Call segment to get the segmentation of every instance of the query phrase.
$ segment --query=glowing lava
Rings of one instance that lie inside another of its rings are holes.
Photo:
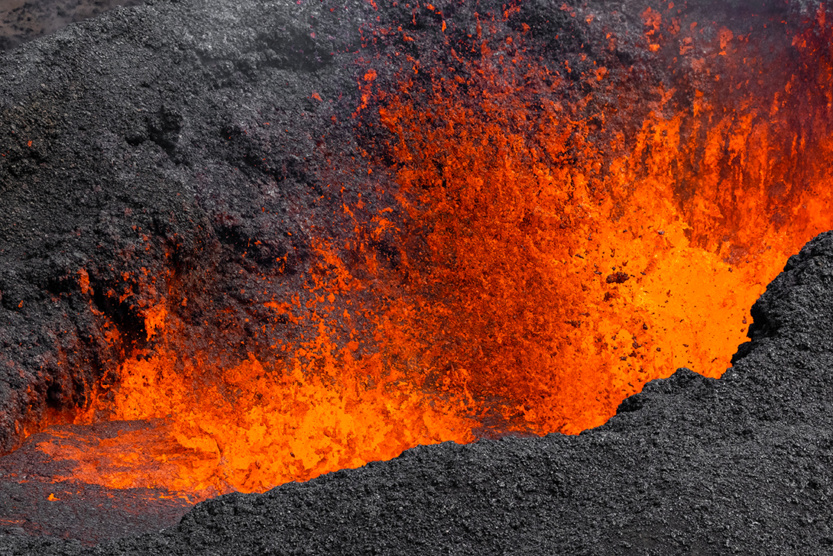
[[[833,139],[833,54],[830,25],[822,12],[792,41],[789,76],[780,70],[786,61],[763,57],[752,34],[738,37],[723,27],[710,35],[665,13],[645,10],[644,50],[674,59],[682,75],[675,87],[599,66],[576,77],[568,63],[558,65],[524,54],[534,39],[509,30],[510,13],[479,28],[470,51],[456,52],[449,38],[445,43],[447,64],[408,68],[388,90],[374,69],[363,73],[361,103],[356,115],[386,131],[393,165],[373,164],[391,175],[398,203],[356,223],[356,235],[344,242],[322,235],[320,271],[308,280],[309,302],[274,300],[273,309],[311,324],[314,335],[287,347],[280,364],[262,364],[252,356],[227,369],[181,350],[161,309],[148,310],[148,330],[160,339],[153,351],[132,355],[77,421],[156,419],[156,437],[141,441],[142,463],[137,471],[134,439],[112,438],[81,453],[43,445],[53,457],[78,461],[73,479],[116,487],[159,486],[201,498],[218,492],[264,490],[281,483],[394,456],[413,445],[517,432],[574,434],[607,421],[623,398],[681,366],[719,378],[746,334],[748,309],[791,254],[814,235],[833,226]]]

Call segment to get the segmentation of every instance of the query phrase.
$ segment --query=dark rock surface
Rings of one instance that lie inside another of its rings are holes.
[[[210,338],[198,349],[221,360],[240,360],[251,349],[268,362],[274,340],[248,322],[271,322],[276,318],[262,303],[299,289],[299,275],[307,261],[311,229],[341,215],[341,199],[352,194],[350,177],[340,179],[345,191],[324,193],[340,157],[356,156],[356,141],[346,134],[355,102],[358,69],[344,59],[356,46],[365,4],[333,12],[315,4],[260,2],[192,6],[151,2],[144,6],[111,12],[5,54],[0,60],[0,192],[4,205],[0,220],[0,451],[15,447],[26,428],[43,422],[45,412],[83,405],[98,377],[138,350],[153,350],[145,324],[146,308],[160,304],[190,327],[192,337]],[[318,145],[325,136],[339,150],[325,153]],[[276,333],[291,335],[288,325]]]
[[[0,545],[6,553],[83,554],[694,554],[828,554],[832,547],[831,514],[833,440],[830,368],[833,352],[833,232],[815,238],[786,267],[755,306],[752,339],[725,377],[715,381],[681,368],[669,379],[650,382],[642,393],[627,400],[609,424],[574,437],[552,435],[538,439],[507,438],[464,446],[449,444],[411,449],[395,460],[327,475],[304,484],[287,484],[261,495],[229,495],[198,504],[175,528],[86,550],[56,541],[5,537]]]
[[[94,17],[116,7],[127,7],[141,4],[143,0],[4,0],[0,5],[0,51],[13,48],[23,43],[54,32],[70,24]]]
[[[337,227],[341,197],[325,192],[326,184],[370,139],[352,128],[361,75],[359,26],[379,15],[367,1],[342,2],[332,11],[328,2],[155,2],[88,21],[0,56],[0,261],[0,449],[16,447],[27,424],[40,422],[46,412],[83,404],[94,381],[136,350],[149,349],[142,309],[162,299],[198,337],[223,329],[223,336],[202,348],[220,357],[239,358],[241,341],[254,350],[271,342],[244,322],[266,319],[258,291],[292,292],[307,261],[312,227]],[[395,460],[279,487],[263,495],[229,495],[200,504],[171,529],[92,548],[51,538],[0,536],[0,554],[362,554],[821,554],[833,552],[831,364],[833,360],[833,235],[824,234],[793,258],[754,308],[750,338],[723,379],[716,381],[682,370],[625,401],[609,424],[576,437],[519,438],[414,448]],[[536,30],[542,37],[571,22],[562,15],[550,22],[542,15]],[[639,27],[640,4],[632,3],[618,25]],[[339,175],[350,196],[371,178]],[[551,4],[530,2],[530,17],[551,12]],[[623,42],[618,53],[631,64],[638,53]],[[286,255],[290,272],[277,272],[273,261]],[[384,17],[406,20],[411,13],[402,8]],[[761,2],[757,9],[778,11],[779,2]],[[580,35],[563,48],[583,48]],[[460,9],[461,26],[473,16]],[[659,69],[648,78],[664,79]]]

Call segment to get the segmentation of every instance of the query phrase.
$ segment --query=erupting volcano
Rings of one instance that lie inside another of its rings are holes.
[[[126,64],[120,36],[136,42],[148,18],[170,25],[177,7],[161,2],[115,13],[4,57],[24,68],[66,46],[68,60],[88,68],[80,37],[102,35],[113,45],[104,79],[78,85],[61,75],[31,91],[21,80],[0,98],[3,195],[14,209],[3,219],[1,255],[11,261],[0,277],[2,309],[9,321],[0,365],[9,370],[2,411],[5,481],[20,480],[19,461],[48,461],[38,484],[57,502],[80,485],[179,507],[231,492],[251,493],[392,457],[418,445],[578,433],[604,424],[619,411],[640,409],[642,386],[683,366],[714,380],[722,376],[750,328],[749,310],[793,253],[833,225],[833,17],[827,5],[773,1],[751,7],[667,2],[563,3],[520,1],[357,2],[346,7],[299,1],[297,7],[218,8],[171,40]],[[168,81],[160,67],[175,62],[187,68],[178,82]],[[271,18],[249,38],[250,22],[261,10]],[[112,99],[102,86],[122,80]],[[48,222],[58,206],[69,215]]]

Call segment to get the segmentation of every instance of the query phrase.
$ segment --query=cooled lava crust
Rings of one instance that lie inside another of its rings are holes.
[[[141,0],[51,0],[40,2],[30,2],[26,0],[8,0],[0,8],[0,50],[7,50],[44,35],[50,34],[72,23],[81,21],[98,15],[117,6],[129,6],[141,4]]]
[[[347,192],[386,182],[381,172],[355,176],[348,161],[373,155],[377,132],[357,127],[353,113],[362,102],[362,24],[408,25],[413,11],[369,2],[342,2],[334,12],[326,2],[205,1],[159,2],[107,14],[3,54],[0,60],[0,191],[4,205],[0,215],[0,448],[8,452],[47,420],[86,403],[97,380],[136,351],[155,349],[142,312],[160,294],[188,301],[168,307],[204,342],[198,349],[219,360],[238,361],[250,352],[268,362],[273,338],[260,336],[252,323],[275,318],[257,302],[263,276],[274,276],[272,294],[296,291],[310,263],[313,228],[346,229],[342,197],[327,193],[324,185],[336,175]],[[723,378],[716,381],[682,369],[624,401],[608,424],[573,437],[513,438],[415,448],[395,459],[276,488],[264,494],[233,494],[202,502],[170,529],[89,547],[51,537],[30,537],[17,525],[0,538],[0,552],[44,554],[636,554],[823,554],[833,550],[830,381],[827,377],[833,358],[833,235],[823,233],[793,258],[752,309],[751,341],[741,347]],[[519,15],[543,37],[564,34],[557,55],[606,59],[613,74],[643,64],[640,79],[656,84],[674,80],[667,68],[647,66],[643,48],[621,41],[612,56],[570,21],[569,10],[548,2],[525,2]],[[752,13],[788,20],[814,12],[817,4],[774,2],[698,3],[687,6],[690,15],[733,25]],[[617,3],[611,24],[623,36],[641,37],[646,2]],[[400,48],[410,56],[431,50],[430,35],[411,42],[380,45],[379,50]],[[461,25],[475,26],[474,9],[436,3]],[[500,3],[479,2],[480,14],[504,13]],[[109,531],[101,519],[101,539],[135,531]],[[402,68],[391,60],[390,76],[379,70],[380,83]],[[613,13],[614,3],[598,2],[597,11]]]

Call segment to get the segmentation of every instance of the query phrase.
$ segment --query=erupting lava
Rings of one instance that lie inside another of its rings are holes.
[[[380,141],[373,171],[388,174],[397,203],[370,214],[360,202],[343,206],[355,223],[353,238],[338,240],[319,229],[319,267],[310,271],[305,292],[269,303],[274,311],[311,332],[301,342],[272,347],[283,355],[273,365],[251,357],[228,369],[181,349],[183,330],[161,306],[146,313],[154,348],[131,356],[74,422],[102,420],[152,420],[146,436],[121,435],[81,451],[54,441],[40,446],[54,457],[79,462],[70,478],[115,487],[153,486],[199,498],[222,492],[265,490],[277,484],[394,456],[413,445],[513,433],[574,433],[606,422],[622,399],[682,366],[719,378],[746,334],[748,309],[789,257],[814,235],[833,226],[833,92],[833,35],[828,13],[820,12],[792,37],[782,59],[768,57],[765,21],[744,34],[689,21],[674,7],[643,12],[645,61],[623,68],[580,56],[556,61],[538,56],[536,27],[517,20],[517,10],[486,18],[471,33],[443,20],[440,9],[422,6],[437,17],[436,29],[379,31],[385,40],[413,42],[419,33],[441,34],[442,51],[408,61],[400,74],[382,77],[383,60],[369,61],[361,79],[362,102],[355,115]],[[648,63],[671,64],[674,83],[649,79]],[[572,11],[568,17],[601,26],[594,14]]]

